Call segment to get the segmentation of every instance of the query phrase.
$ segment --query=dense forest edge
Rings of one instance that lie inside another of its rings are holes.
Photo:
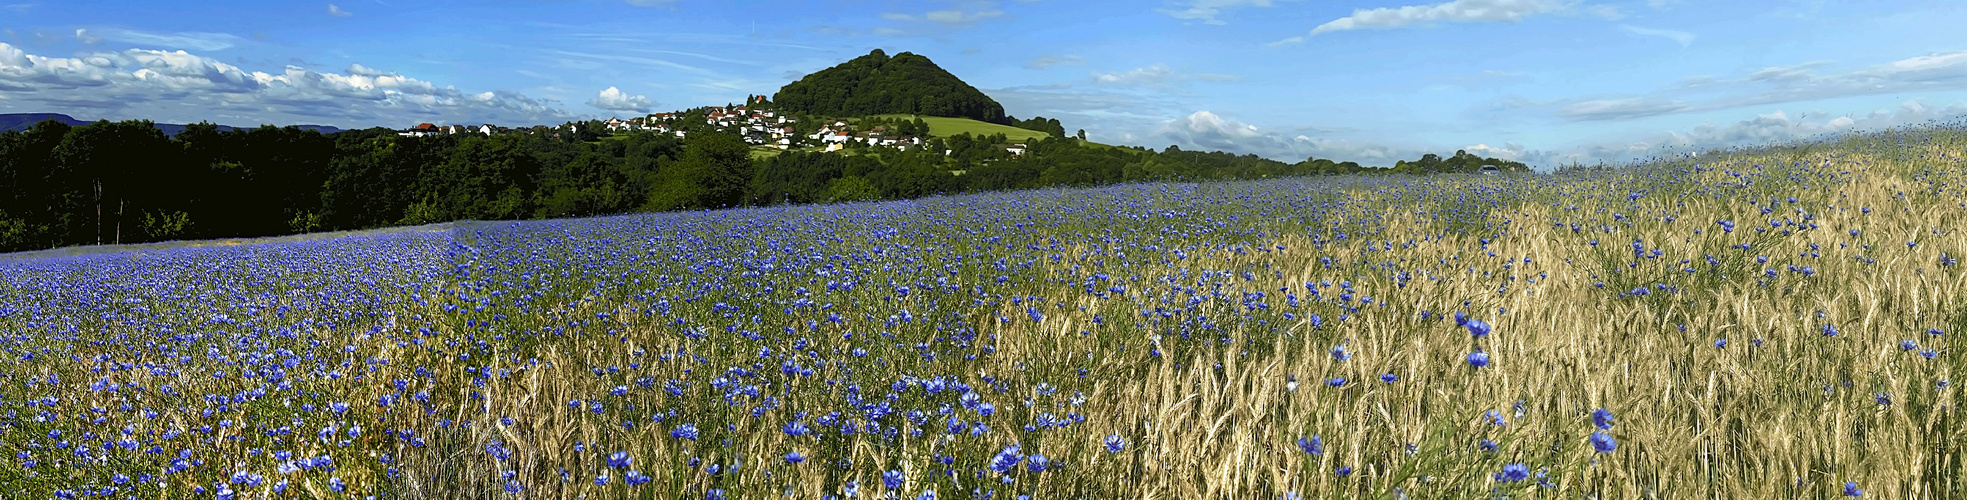
[[[27,130],[0,133],[0,252],[78,245],[274,235],[412,225],[458,220],[518,220],[732,207],[906,199],[943,194],[1148,181],[1201,181],[1320,175],[1470,173],[1492,164],[1505,171],[1529,171],[1524,164],[1458,152],[1448,157],[1428,156],[1387,169],[1315,158],[1293,163],[1231,153],[1105,146],[1055,134],[1027,142],[1021,155],[1005,150],[1003,137],[957,135],[906,148],[851,147],[839,152],[787,151],[759,159],[739,135],[712,131],[680,137],[644,131],[608,135],[600,122],[578,127],[587,133],[405,136],[383,128],[324,133],[292,127],[266,127],[221,132],[212,124],[192,124],[170,138],[148,121],[99,122],[79,127],[48,119]]]

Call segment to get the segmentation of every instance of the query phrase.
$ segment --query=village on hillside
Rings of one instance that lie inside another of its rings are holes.
[[[781,113],[766,104],[765,95],[749,97],[747,105],[714,106],[687,111],[662,112],[627,118],[612,117],[599,124],[609,134],[644,131],[684,138],[693,130],[738,134],[753,147],[787,150],[808,148],[828,152],[840,152],[852,147],[885,147],[900,150],[927,144],[924,134],[902,134],[882,124],[864,128],[843,119],[820,119],[818,128],[808,133],[799,133],[799,119]],[[555,136],[578,133],[584,122],[569,122],[554,126],[543,125],[513,128],[488,124],[472,125],[440,125],[426,122],[398,131],[398,136],[415,137],[468,134],[492,135],[509,133],[548,134]],[[1026,144],[1004,144],[999,146],[1014,156],[1022,155],[1027,148]],[[700,115],[701,125],[691,120]]]

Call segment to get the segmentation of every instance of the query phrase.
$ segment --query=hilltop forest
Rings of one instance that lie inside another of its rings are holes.
[[[771,99],[780,109],[799,113],[830,116],[859,116],[883,114],[917,114],[933,116],[968,118],[989,123],[1011,124],[1001,104],[938,66],[926,57],[908,52],[889,57],[879,48],[871,53],[811,74],[784,86]]]

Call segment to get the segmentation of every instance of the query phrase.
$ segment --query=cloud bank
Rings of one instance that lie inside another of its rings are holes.
[[[9,94],[0,106],[18,112],[95,110],[99,115],[187,122],[227,118],[235,123],[311,123],[345,127],[394,126],[415,122],[532,124],[558,122],[576,117],[550,102],[503,90],[470,92],[356,64],[341,72],[322,72],[290,65],[277,72],[252,71],[182,50],[129,49],[118,52],[95,52],[73,57],[49,57],[28,53],[8,43],[0,43],[0,89]]]

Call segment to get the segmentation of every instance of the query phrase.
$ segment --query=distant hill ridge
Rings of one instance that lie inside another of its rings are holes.
[[[915,114],[931,116],[967,118],[990,123],[1008,124],[1009,120],[1001,104],[933,63],[927,57],[907,52],[890,57],[878,48],[868,54],[811,74],[782,87],[771,99],[781,109],[825,116],[862,116],[886,114]]]
[[[54,119],[71,126],[87,125],[93,122],[76,119],[64,114],[52,113],[14,113],[12,114],[0,114],[0,132],[11,131],[24,131],[32,128],[34,124],[50,119]],[[182,131],[187,125],[179,124],[155,123],[155,126],[167,136],[173,137]],[[298,128],[305,130],[315,130],[325,134],[340,132],[341,129],[331,126],[309,125],[297,125]],[[217,125],[218,130],[222,132],[237,130],[236,126]]]

